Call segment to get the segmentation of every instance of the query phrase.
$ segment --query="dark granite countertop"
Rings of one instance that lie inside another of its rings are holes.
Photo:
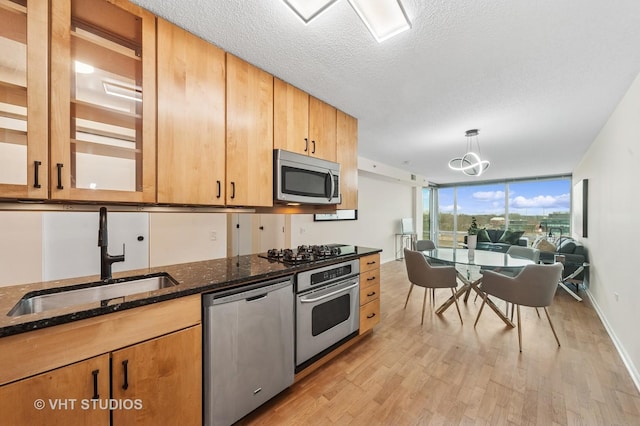
[[[250,255],[142,269],[112,274],[114,279],[165,272],[171,275],[179,284],[174,286],[154,291],[125,296],[123,302],[101,307],[100,301],[41,312],[11,317],[7,314],[25,294],[55,288],[71,286],[99,280],[99,276],[92,276],[5,287],[0,287],[0,337],[8,336],[88,318],[185,296],[244,285],[267,279],[289,275],[300,271],[381,252],[379,248],[356,247],[356,254],[298,265],[288,265],[268,260],[257,255]]]

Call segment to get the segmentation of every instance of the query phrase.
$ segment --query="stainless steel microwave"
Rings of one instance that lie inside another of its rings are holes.
[[[340,191],[340,164],[333,162],[283,150],[277,148],[274,152],[274,199],[275,203],[299,204],[340,204],[341,200]]]

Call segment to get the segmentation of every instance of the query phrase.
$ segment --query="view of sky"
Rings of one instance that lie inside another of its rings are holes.
[[[546,180],[509,183],[509,212],[527,215],[545,215],[556,212],[566,212],[570,211],[571,191],[571,182],[568,178],[559,180]],[[458,214],[488,214],[503,215],[505,210],[505,196],[506,186],[502,184],[490,184],[486,185],[462,186],[457,188]],[[440,211],[445,212],[453,212],[454,204],[454,188],[443,188],[438,190]]]

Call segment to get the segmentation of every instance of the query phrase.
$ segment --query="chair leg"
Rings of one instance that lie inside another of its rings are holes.
[[[544,310],[550,325],[555,338],[559,347],[561,346],[557,335],[546,307],[544,307]]]
[[[519,351],[522,352],[522,333],[521,322],[520,305],[516,305],[517,315],[517,321],[518,335]]]
[[[476,326],[486,302],[488,295],[485,293],[483,297],[483,301],[480,307],[474,324],[474,328]]]
[[[427,288],[425,288],[424,296],[423,299],[422,314],[421,325],[423,325],[424,319],[425,306],[426,304],[427,294],[429,289]]]
[[[538,308],[536,307],[535,309],[539,319],[540,318],[541,318]]]
[[[406,309],[408,303],[409,297],[412,291],[414,284],[412,283],[409,290],[404,307],[403,309]]]
[[[453,296],[456,307],[461,323],[462,325],[463,323],[463,321],[461,315],[461,311],[460,311],[458,302],[456,297],[455,296],[455,292],[453,288],[451,288],[452,296]]]

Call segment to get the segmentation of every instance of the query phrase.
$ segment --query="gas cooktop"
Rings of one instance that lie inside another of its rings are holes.
[[[329,244],[327,245],[303,245],[299,246],[295,249],[271,249],[264,253],[259,254],[258,256],[273,261],[281,262],[287,264],[299,264],[321,260],[335,258],[356,253],[355,245]]]

